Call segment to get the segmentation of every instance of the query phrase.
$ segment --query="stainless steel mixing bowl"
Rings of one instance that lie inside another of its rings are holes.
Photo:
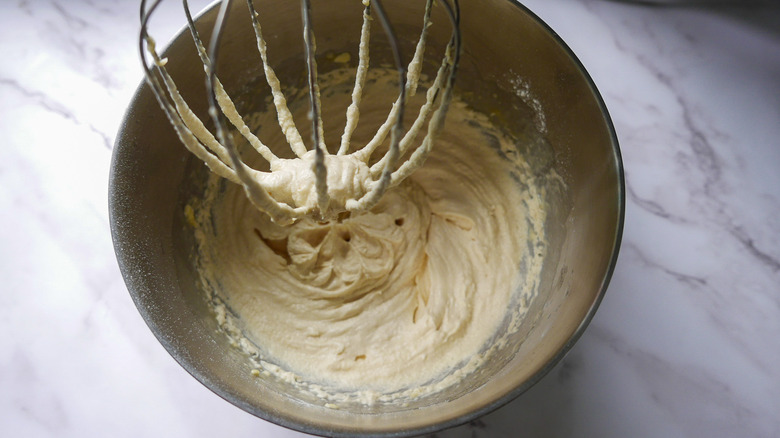
[[[540,176],[554,170],[566,184],[549,188],[547,232],[550,247],[544,265],[539,293],[528,312],[526,322],[486,364],[460,384],[406,406],[383,405],[331,410],[279,382],[254,378],[247,357],[229,345],[210,312],[191,259],[192,240],[183,218],[184,205],[190,197],[198,195],[205,168],[181,145],[146,84],[140,86],[129,107],[116,142],[111,170],[109,195],[111,227],[119,265],[133,300],[154,334],[176,360],[199,381],[225,399],[248,412],[278,424],[309,433],[340,436],[371,435],[404,436],[428,432],[464,423],[505,403],[525,391],[553,367],[573,345],[591,319],[605,291],[617,258],[624,213],[624,183],[618,144],[607,110],[585,69],[555,33],[523,6],[508,0],[461,0],[464,50],[456,86],[458,95],[473,107],[492,115],[493,121],[523,140],[520,147]],[[289,59],[278,59],[278,73],[283,80],[303,84],[304,72],[299,3],[287,1],[258,0],[257,9],[274,15],[263,24],[273,54],[290,53]],[[249,89],[261,73],[247,11],[231,12],[221,54],[220,77],[229,92]],[[354,0],[329,0],[324,8],[315,3],[313,11],[321,69],[328,69],[327,54],[357,50],[354,32],[343,32],[344,26],[359,29],[361,9]],[[164,53],[171,61],[168,66],[180,89],[202,119],[206,119],[204,76],[188,33],[180,33]],[[399,35],[414,35],[419,30],[424,2],[387,1],[386,7]],[[428,50],[431,63],[436,64],[450,27],[435,25],[431,39],[439,50]],[[522,89],[526,83],[543,112],[546,132],[539,131],[538,116]],[[206,38],[217,13],[214,8],[197,18]],[[372,60],[390,59],[378,30]],[[255,102],[239,99],[239,105],[250,109]],[[410,54],[412,41],[402,41]],[[443,15],[433,19],[447,24]]]

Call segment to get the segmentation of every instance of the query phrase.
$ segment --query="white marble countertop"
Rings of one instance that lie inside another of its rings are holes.
[[[713,2],[662,2],[665,6],[598,0],[531,0],[524,2],[563,37],[591,73],[609,108],[620,139],[625,166],[628,198],[622,250],[609,290],[590,327],[567,357],[535,387],[515,401],[469,425],[436,434],[440,437],[780,437],[780,6],[717,5]],[[126,290],[115,260],[108,224],[107,185],[111,150],[123,111],[142,76],[136,50],[137,6],[135,1],[56,1],[0,2],[0,277],[0,437],[64,436],[271,437],[303,436],[253,417],[219,398],[186,373],[155,339],[136,310]],[[159,14],[158,40],[164,41],[184,23],[176,1]]]

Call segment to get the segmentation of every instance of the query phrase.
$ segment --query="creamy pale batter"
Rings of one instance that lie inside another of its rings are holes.
[[[255,358],[258,378],[282,378],[304,386],[329,400],[343,400],[353,393],[366,402],[430,393],[443,388],[479,366],[487,343],[505,319],[521,317],[526,308],[508,309],[514,294],[524,294],[524,304],[532,297],[545,251],[543,197],[512,140],[490,125],[487,119],[455,101],[448,115],[446,125],[424,167],[389,191],[370,212],[345,214],[324,223],[306,217],[290,226],[277,225],[248,201],[241,187],[213,176],[205,197],[188,209],[198,243],[197,264],[222,327],[235,343]],[[375,83],[365,97],[356,138],[368,135],[387,115],[388,103],[397,92],[391,81],[375,76]],[[339,74],[323,80],[322,91],[340,88]],[[253,125],[272,124],[274,113],[253,115]],[[344,111],[323,112],[325,124],[337,124]],[[346,107],[349,95],[343,92]]]

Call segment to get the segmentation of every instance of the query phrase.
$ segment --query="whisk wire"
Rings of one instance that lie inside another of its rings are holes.
[[[315,58],[316,46],[311,16],[311,7],[310,0],[301,0],[304,34],[304,41],[306,56],[307,74],[309,90],[310,107],[312,126],[313,147],[315,151],[315,159],[312,167],[316,181],[317,203],[321,215],[327,211],[330,198],[328,194],[327,177],[327,169],[324,162],[327,151],[323,141],[324,134],[322,124],[320,91],[317,79],[317,67]]]
[[[157,76],[154,75],[146,57],[148,51],[152,57],[154,68],[164,80],[167,75],[165,67],[167,60],[161,59],[156,51],[156,42],[147,33],[148,19],[161,2],[161,0],[157,0],[147,9],[145,0],[141,1],[141,20],[142,24],[139,39],[139,49],[146,78],[155,97],[179,138],[188,150],[200,159],[215,173],[236,183],[241,183],[234,171],[222,161],[210,153],[193,133],[175,107],[179,97],[175,86],[171,88],[172,81],[166,81],[166,86],[174,101],[173,105],[167,98]],[[226,152],[222,147],[204,127],[203,132],[214,141],[207,139],[207,143],[217,150],[213,151],[226,157]],[[194,118],[200,124],[200,119]]]
[[[344,155],[349,151],[351,138],[359,119],[359,108],[362,98],[362,91],[364,87],[368,71],[369,59],[369,39],[371,24],[371,5],[369,1],[364,8],[359,47],[358,62],[354,87],[351,95],[352,101],[347,110],[345,128],[337,155]]]
[[[287,101],[281,89],[281,84],[274,70],[269,63],[266,43],[262,33],[262,28],[259,19],[259,15],[254,6],[253,0],[247,0],[247,4],[249,9],[257,44],[258,51],[260,55],[266,80],[271,90],[274,106],[277,112],[277,118],[281,129],[289,145],[297,157],[302,158],[307,150],[287,104]]]

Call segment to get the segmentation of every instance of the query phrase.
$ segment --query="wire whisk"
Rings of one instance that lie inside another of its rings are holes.
[[[326,220],[344,212],[366,211],[374,207],[388,189],[398,184],[422,166],[443,126],[451,101],[461,48],[460,13],[458,0],[426,0],[422,26],[411,61],[404,63],[398,38],[380,0],[363,0],[362,25],[359,38],[358,61],[350,104],[346,112],[346,125],[335,152],[330,152],[325,142],[321,111],[322,105],[317,73],[315,36],[312,24],[311,0],[300,0],[312,130],[311,144],[307,146],[295,124],[279,79],[269,62],[268,50],[260,22],[261,17],[252,0],[246,0],[266,81],[269,87],[280,128],[295,158],[280,158],[249,128],[218,78],[217,64],[220,43],[228,15],[232,9],[232,0],[222,0],[207,50],[196,28],[187,0],[182,0],[187,23],[205,72],[209,111],[216,133],[212,133],[190,108],[181,95],[166,67],[168,60],[158,54],[154,40],[148,33],[149,20],[162,0],[156,0],[147,7],[147,0],[142,0],[139,48],[147,82],[182,143],[214,173],[242,186],[253,205],[270,216],[278,224],[289,224],[305,216]],[[398,94],[385,119],[368,143],[355,147],[352,137],[358,123],[360,108],[369,67],[369,41],[374,17],[381,23],[388,40],[398,74]],[[443,54],[439,68],[409,129],[405,130],[403,120],[408,100],[418,89],[431,21],[432,8],[444,7],[453,30]],[[239,133],[269,165],[269,171],[260,171],[248,166],[239,154],[228,127]],[[388,149],[381,158],[372,160],[372,156],[389,135],[390,139]],[[414,141],[423,130],[426,134],[420,143]]]

